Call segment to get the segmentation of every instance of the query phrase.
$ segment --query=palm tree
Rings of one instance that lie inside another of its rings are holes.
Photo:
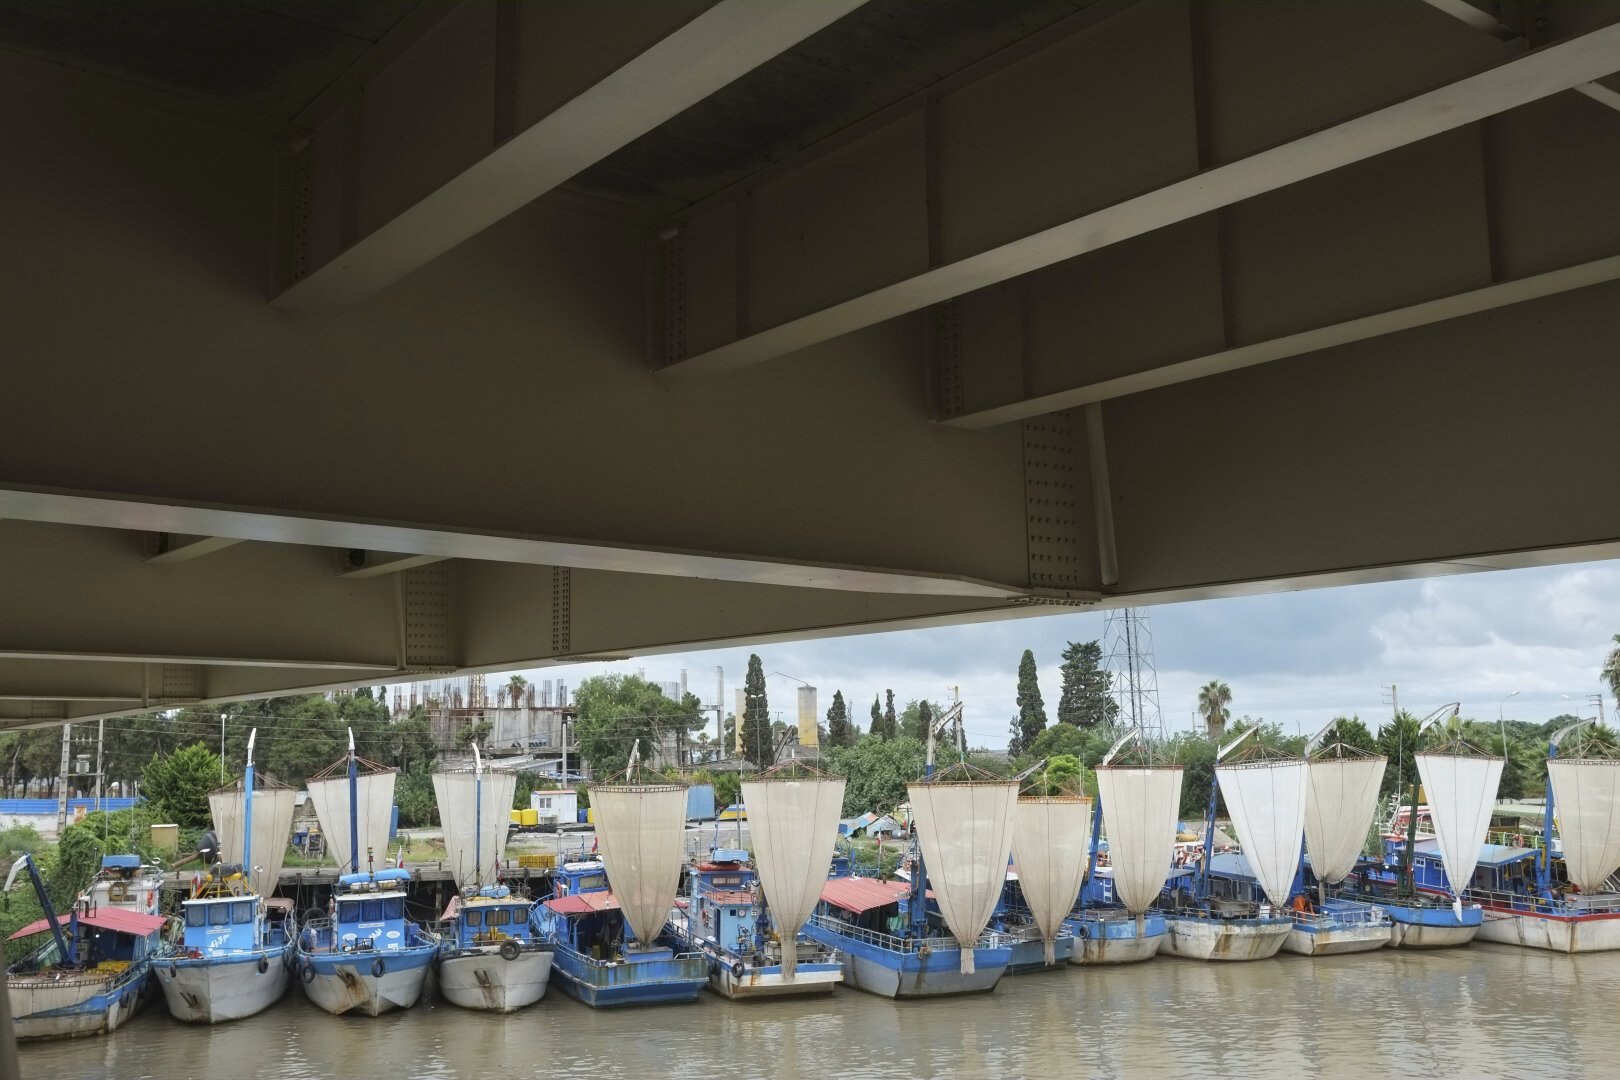
[[[1613,697],[1620,701],[1620,634],[1614,634],[1613,641],[1616,647],[1610,651],[1600,674],[1601,679],[1606,682]]]
[[[1212,680],[1199,691],[1197,702],[1198,710],[1204,720],[1208,736],[1213,739],[1219,739],[1224,732],[1226,724],[1230,716],[1229,706],[1232,698],[1229,686],[1219,680]]]
[[[508,690],[514,708],[521,707],[523,694],[528,685],[527,679],[520,674],[514,674],[509,677]]]

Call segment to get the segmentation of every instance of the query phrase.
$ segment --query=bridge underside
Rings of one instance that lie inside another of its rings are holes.
[[[0,724],[34,724],[294,690],[758,641],[1568,561],[1620,555],[1617,316],[1620,311],[1620,24],[1620,10],[1580,3],[951,0],[695,0],[622,6],[361,2],[311,20],[307,6],[266,0],[251,12],[164,0],[147,25],[110,25],[86,2],[0,20],[3,426],[0,430]]]

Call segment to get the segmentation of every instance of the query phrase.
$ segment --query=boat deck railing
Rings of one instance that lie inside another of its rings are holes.
[[[1464,890],[1461,898],[1465,901],[1474,901],[1489,908],[1549,916],[1566,917],[1600,914],[1620,914],[1620,894],[1609,893],[1565,895],[1554,899],[1514,892],[1472,888]]]
[[[621,957],[604,959],[598,958],[559,941],[554,944],[554,951],[571,955],[590,968],[605,969],[623,966],[629,962]],[[674,961],[701,961],[707,963],[708,957],[701,951],[680,951],[672,953],[670,959]]]
[[[932,950],[960,948],[955,938],[947,936],[932,936],[924,938],[906,938],[857,926],[833,917],[819,914],[811,916],[810,923],[834,933],[890,951],[902,953],[915,953],[925,946]],[[1016,941],[1012,936],[986,930],[977,941],[976,948],[1009,948]]]
[[[1106,922],[1110,921],[1125,922],[1130,921],[1134,922],[1137,917],[1125,908],[1102,907],[1082,908],[1076,907],[1064,918],[1075,920],[1096,920]]]
[[[1342,901],[1338,904],[1308,912],[1292,911],[1293,921],[1300,926],[1325,928],[1342,927],[1375,927],[1390,922],[1388,917],[1380,908],[1359,903],[1347,904]]]

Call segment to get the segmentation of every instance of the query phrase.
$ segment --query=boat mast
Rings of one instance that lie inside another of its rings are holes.
[[[1411,780],[1409,814],[1407,836],[1402,855],[1402,865],[1397,887],[1397,895],[1404,898],[1413,896],[1416,892],[1414,862],[1417,828],[1420,774],[1416,764],[1415,755],[1421,747],[1424,733],[1448,708],[1453,710],[1452,716],[1456,717],[1460,711],[1460,703],[1452,703],[1435,710],[1419,722],[1419,728],[1414,740],[1413,753],[1413,771]]]
[[[350,815],[351,873],[358,873],[358,812],[357,779],[358,775],[353,732],[351,726],[348,730],[348,771]]]
[[[482,768],[481,756],[475,740],[472,745],[475,764],[475,895],[482,885],[481,874],[482,870],[481,851],[481,822]]]
[[[1551,895],[1550,857],[1555,809],[1554,793],[1549,766],[1544,796],[1543,846],[1536,864],[1536,886],[1539,893]],[[1552,735],[1548,743],[1547,759],[1549,763],[1556,758],[1559,744],[1564,737],[1584,726],[1596,722],[1597,717],[1589,717],[1561,729]]]
[[[244,782],[244,809],[243,868],[251,888],[253,881],[253,870],[251,857],[252,829],[252,810],[254,783],[254,773],[253,754],[256,737],[256,727],[250,731],[250,736],[248,741]]]
[[[59,966],[66,968],[76,966],[75,957],[71,951],[32,855],[24,853],[12,866],[6,880],[4,892],[9,893],[20,870],[26,868],[49,929],[56,943],[60,959]]]
[[[1213,855],[1213,844],[1219,783],[1217,768],[1224,758],[1260,729],[1256,726],[1248,729],[1224,747],[1219,747],[1212,767],[1211,790],[1208,805],[1202,862],[1195,894],[1198,900],[1207,900],[1210,868]]]

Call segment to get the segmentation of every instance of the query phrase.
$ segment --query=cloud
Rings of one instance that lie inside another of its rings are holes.
[[[1235,714],[1259,716],[1308,733],[1339,713],[1378,721],[1390,713],[1385,686],[1395,685],[1402,705],[1420,714],[1451,701],[1461,701],[1465,715],[1493,719],[1504,696],[1519,691],[1503,708],[1505,717],[1541,721],[1566,711],[1590,715],[1585,699],[1600,690],[1597,675],[1613,634],[1620,630],[1620,565],[1600,563],[1468,575],[1165,605],[1149,609],[1161,710],[1169,730],[1189,728],[1199,686],[1216,677],[1232,686]],[[819,710],[824,713],[835,689],[842,689],[858,724],[865,726],[873,695],[892,687],[898,706],[915,697],[947,701],[958,686],[973,742],[1003,747],[1014,708],[1017,664],[1025,647],[1035,652],[1049,718],[1056,714],[1059,655],[1066,642],[1105,639],[1102,613],[1073,613],[1056,616],[760,646],[765,670],[786,674],[768,679],[772,710],[796,721],[795,678],[817,685]],[[715,665],[725,667],[728,712],[732,689],[741,685],[749,649],[725,649],[530,672],[531,678],[565,678],[571,686],[594,673],[645,669],[649,679],[674,680],[687,668],[689,688],[712,705]]]

